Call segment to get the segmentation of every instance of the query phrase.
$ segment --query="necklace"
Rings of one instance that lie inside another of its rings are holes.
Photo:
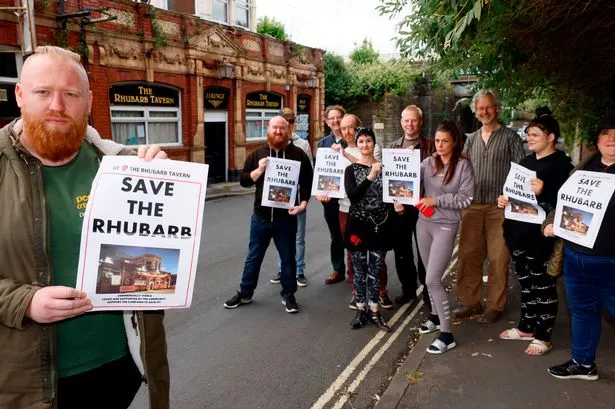
[[[374,219],[373,219],[371,215],[369,217],[370,219],[374,224],[375,225],[374,230],[375,233],[378,233],[379,227],[381,225],[387,221],[389,213],[387,212],[383,221],[379,223],[376,223]]]

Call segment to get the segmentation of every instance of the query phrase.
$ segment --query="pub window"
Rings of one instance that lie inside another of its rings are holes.
[[[267,127],[269,120],[278,114],[279,110],[268,110],[250,109],[246,109],[246,141],[256,141],[265,139],[267,135]]]
[[[236,0],[235,11],[235,24],[242,27],[249,28],[249,0]]]
[[[228,0],[212,0],[212,19],[221,22],[228,23]]]
[[[181,144],[180,133],[180,113],[179,108],[145,107],[136,106],[132,107],[123,106],[121,107],[111,107],[112,131],[113,141],[127,145],[153,144],[166,145],[176,145]]]
[[[0,45],[0,127],[4,126],[14,119],[20,116],[20,112],[15,99],[15,86],[18,82],[18,76],[21,70],[23,60],[19,49]]]

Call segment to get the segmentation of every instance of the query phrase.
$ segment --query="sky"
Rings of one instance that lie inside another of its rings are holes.
[[[319,48],[344,56],[348,55],[356,46],[361,44],[364,38],[370,39],[375,50],[381,54],[396,53],[395,43],[391,38],[395,36],[395,22],[390,20],[385,16],[380,16],[375,7],[379,4],[379,0],[256,0],[256,15],[257,19],[265,16],[272,17],[284,24],[287,33],[291,40],[302,45]]]

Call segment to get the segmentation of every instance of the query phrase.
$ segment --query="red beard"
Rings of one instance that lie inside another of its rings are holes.
[[[267,141],[269,146],[274,149],[274,150],[279,151],[283,150],[288,144],[289,140],[287,136],[279,137],[272,135],[268,134],[267,137]]]
[[[53,162],[59,162],[67,159],[73,156],[79,149],[85,138],[87,126],[87,115],[78,122],[67,116],[62,114],[47,114],[44,116],[37,116],[22,109],[23,125],[23,131],[27,138],[28,146],[37,155],[41,158]],[[44,121],[49,118],[59,118],[69,121],[69,129],[64,131],[54,127],[47,126]]]

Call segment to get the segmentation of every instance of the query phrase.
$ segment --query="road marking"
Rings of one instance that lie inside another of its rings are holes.
[[[333,409],[341,409],[348,399],[348,396],[358,389],[359,386],[369,372],[375,365],[398,337],[405,328],[418,312],[423,305],[423,300],[420,300],[413,311],[409,314],[400,326],[391,336],[383,346],[376,352],[372,358],[358,374],[347,390],[348,393],[344,393],[332,408]]]
[[[349,364],[313,405],[310,409],[323,409],[335,396],[350,376],[367,356],[379,343],[387,333],[379,331]],[[357,389],[360,383],[375,364],[392,344],[403,330],[415,316],[422,305],[424,301],[420,300],[415,308],[390,338],[374,356],[348,388],[354,388],[353,391]],[[405,304],[397,311],[388,323],[392,327],[409,308],[411,304]],[[456,264],[457,259],[454,259],[458,250],[458,246],[456,245],[451,256],[451,261],[444,274],[443,278],[447,276]],[[334,408],[342,408],[338,405],[343,399],[342,406],[347,401],[347,395],[344,396],[338,400]],[[416,292],[417,298],[424,289],[421,284]]]

